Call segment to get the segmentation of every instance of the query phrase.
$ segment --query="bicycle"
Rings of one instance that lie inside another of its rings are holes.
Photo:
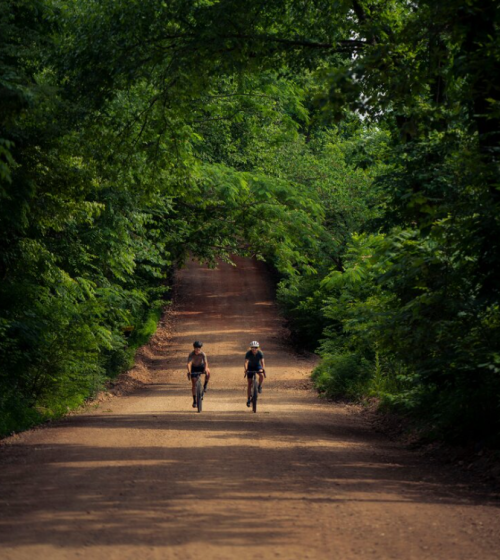
[[[258,390],[258,386],[257,375],[254,371],[251,395],[252,409],[255,414],[257,410]]]
[[[198,376],[197,377],[196,388],[196,393],[197,407],[198,413],[202,413],[202,408],[204,393],[205,393],[204,386],[201,381],[201,377],[202,375],[206,375],[206,371],[204,372],[199,372],[191,373],[191,377],[194,375]]]
[[[255,371],[247,371],[247,377],[252,376],[253,380],[251,390],[250,400],[252,404],[252,409],[255,414],[257,410],[257,404],[259,391],[258,390],[259,385],[258,381],[257,376],[259,372]],[[266,375],[264,370],[261,370],[265,377]]]

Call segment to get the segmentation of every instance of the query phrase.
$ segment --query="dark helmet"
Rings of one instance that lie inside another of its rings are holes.
[[[193,344],[193,347],[196,348],[201,348],[203,345],[203,343],[199,341],[195,341]]]

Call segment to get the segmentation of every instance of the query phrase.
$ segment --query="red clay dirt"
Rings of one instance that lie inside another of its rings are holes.
[[[486,494],[460,485],[448,470],[429,466],[421,456],[403,449],[370,430],[369,422],[350,407],[323,402],[309,389],[308,376],[315,360],[295,355],[286,342],[263,264],[236,258],[237,268],[223,263],[214,271],[192,263],[177,274],[177,329],[169,345],[160,342],[169,336],[160,329],[149,355],[149,367],[154,373],[153,382],[140,391],[103,402],[95,409],[10,439],[0,449],[0,556],[1,560],[86,558],[95,559],[288,559],[498,559],[500,547],[500,504]],[[214,375],[201,415],[191,408],[190,387],[185,375],[185,359],[195,339],[202,339]],[[243,358],[250,340],[261,341],[269,373],[256,415],[246,407]]]

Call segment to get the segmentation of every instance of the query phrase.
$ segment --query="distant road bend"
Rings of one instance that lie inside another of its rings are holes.
[[[224,264],[212,271],[192,262],[177,275],[179,297],[176,333],[166,352],[155,355],[152,365],[156,372],[154,383],[139,392],[103,403],[97,410],[73,416],[51,426],[18,436],[0,447],[0,556],[1,560],[86,558],[98,560],[195,559],[391,559],[498,559],[500,547],[500,509],[494,500],[450,481],[445,470],[426,465],[422,458],[371,432],[365,420],[348,407],[322,402],[306,385],[313,362],[297,356],[280,335],[281,327],[265,268],[255,261],[237,259],[237,268]],[[195,339],[203,340],[214,378],[201,415],[194,411],[185,372],[186,357]],[[244,354],[250,340],[261,341],[269,373],[256,415],[245,406]]]

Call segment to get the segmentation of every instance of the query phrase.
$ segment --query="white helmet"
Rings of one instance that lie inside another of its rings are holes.
[[[250,347],[258,348],[260,346],[259,342],[255,341],[253,341],[250,343]]]

